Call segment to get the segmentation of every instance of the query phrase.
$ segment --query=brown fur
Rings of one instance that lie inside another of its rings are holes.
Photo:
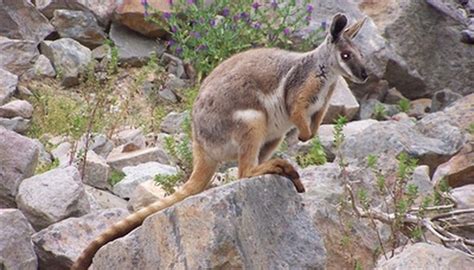
[[[309,53],[297,53],[276,49],[256,49],[238,54],[221,63],[203,82],[198,96],[193,107],[193,171],[188,181],[177,192],[134,213],[105,231],[88,246],[70,269],[77,270],[87,269],[99,248],[111,241],[126,234],[143,223],[145,218],[205,189],[221,161],[238,160],[239,177],[250,177],[266,174],[279,174],[290,179],[298,192],[304,192],[304,188],[295,169],[289,162],[281,159],[268,160],[289,129],[296,126],[301,140],[308,140],[315,135],[327,109],[327,105],[334,90],[335,81],[340,74],[356,81],[365,81],[365,75],[360,53],[349,40],[356,35],[363,23],[359,23],[345,30],[347,19],[339,14],[334,17],[330,32],[323,44]],[[342,49],[353,54],[353,58],[342,63],[340,54]]]

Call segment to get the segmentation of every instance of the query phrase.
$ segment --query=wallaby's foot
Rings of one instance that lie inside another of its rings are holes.
[[[301,181],[298,173],[292,165],[288,161],[281,159],[274,159],[260,165],[256,168],[257,170],[256,175],[269,174],[277,174],[289,178],[293,183],[298,193],[302,193],[306,191]]]

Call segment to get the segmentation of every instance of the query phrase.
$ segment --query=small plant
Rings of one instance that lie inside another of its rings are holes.
[[[183,178],[184,177],[182,173],[177,173],[179,174],[169,175],[157,174],[154,179],[156,185],[159,185],[166,193],[166,195],[169,195],[175,192],[175,188],[176,186]]]
[[[112,170],[111,171],[108,180],[109,183],[113,186],[120,182],[125,176],[126,175],[122,172],[114,169]]]
[[[219,63],[230,56],[241,51],[255,47],[263,46],[289,48],[295,45],[291,40],[291,35],[309,24],[313,10],[309,0],[297,1],[287,1],[255,2],[251,0],[241,0],[233,1],[227,0],[213,1],[209,5],[202,0],[191,1],[187,0],[172,1],[171,12],[161,12],[153,9],[146,0],[142,2],[146,11],[145,15],[148,20],[158,24],[168,31],[172,39],[168,42],[170,47],[176,54],[194,65],[198,72],[198,78],[206,75]],[[302,50],[314,46],[322,37],[319,33],[323,29],[318,29],[318,33],[305,38],[299,46]]]
[[[44,173],[45,172],[49,171],[58,167],[59,165],[59,160],[57,159],[53,159],[51,163],[47,163],[41,164],[40,165],[36,167],[35,171],[35,175]]]
[[[474,135],[474,123],[471,123],[468,127],[467,129],[470,134],[473,135]]]
[[[387,112],[385,106],[382,104],[376,104],[374,108],[373,115],[374,119],[381,121],[379,120],[385,120],[387,117]]]
[[[116,74],[118,71],[118,49],[110,39],[107,39],[105,42],[106,46],[109,48],[110,56],[109,60],[107,63],[107,72],[109,75],[114,74]]]
[[[303,168],[307,167],[311,165],[322,165],[326,163],[327,159],[326,154],[319,138],[320,137],[316,137],[311,140],[311,146],[307,154],[299,155],[296,158],[297,163]]]
[[[402,99],[398,102],[397,107],[400,112],[408,113],[410,108],[410,101],[407,99],[404,98]]]

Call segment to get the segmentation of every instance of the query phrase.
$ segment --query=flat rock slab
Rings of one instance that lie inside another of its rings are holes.
[[[18,192],[18,188],[20,184],[24,179],[32,176],[35,170],[38,161],[39,149],[34,141],[18,134],[0,127],[0,207],[11,207],[15,206],[15,197]]]
[[[70,167],[54,169],[42,174],[36,175],[21,182],[16,200],[19,207],[31,223],[35,229],[42,229],[54,223],[70,217],[80,216],[86,214],[90,211],[90,205],[85,192],[78,170],[71,165]]]
[[[32,238],[39,260],[40,269],[57,270],[69,269],[73,262],[87,246],[91,241],[107,228],[126,217],[129,213],[126,209],[114,208],[86,215],[79,218],[69,218],[40,231],[32,236]]]
[[[329,102],[329,106],[325,116],[322,123],[332,124],[340,116],[345,116],[349,121],[353,119],[356,115],[359,110],[359,104],[356,99],[348,85],[346,81],[341,77],[337,81],[333,94]]]
[[[34,64],[39,55],[39,52],[37,48],[37,43],[34,41],[11,39],[0,36],[0,68],[4,69],[16,75],[21,75],[33,67]]]
[[[167,154],[161,148],[157,147],[141,149],[135,151],[122,153],[122,147],[117,147],[119,148],[114,149],[107,158],[107,163],[113,168],[121,171],[125,167],[130,166],[134,166],[151,161],[155,161],[164,164],[169,164],[169,160]]]
[[[243,269],[324,269],[326,254],[323,242],[302,204],[301,197],[297,194],[291,181],[285,178],[269,175],[250,179],[246,179],[199,194],[147,218],[142,226],[125,237],[110,243],[99,250],[94,259],[93,269]]]
[[[22,100],[14,100],[10,102],[1,106],[0,107],[0,117],[8,118],[19,117],[26,118],[28,119],[32,117],[33,111],[33,107],[28,101]]]
[[[31,241],[31,236],[34,232],[34,230],[25,217],[18,209],[0,209],[0,265],[2,269],[21,270],[37,270],[37,257],[34,251],[32,242]]]
[[[126,176],[119,182],[113,187],[113,192],[122,198],[128,199],[131,198],[134,191],[140,184],[149,180],[153,180],[156,175],[175,175],[179,172],[175,167],[163,164],[156,162],[147,162],[136,166],[124,167],[123,170]]]

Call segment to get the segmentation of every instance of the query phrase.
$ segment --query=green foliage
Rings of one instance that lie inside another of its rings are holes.
[[[44,173],[45,172],[49,171],[58,167],[59,165],[59,160],[57,159],[53,159],[51,163],[47,163],[41,164],[40,165],[36,167],[35,171],[35,175]]]
[[[373,169],[375,169],[377,165],[378,157],[372,154],[369,154],[367,157],[367,164],[368,168]]]
[[[114,169],[112,169],[109,175],[108,182],[113,186],[120,182],[125,176],[126,175],[122,172]]]
[[[470,134],[473,135],[474,135],[474,123],[471,123],[468,127],[468,129],[467,129]]]
[[[188,173],[192,170],[192,149],[189,147],[191,143],[189,136],[185,135],[180,142],[177,142],[174,137],[170,136],[166,137],[164,144],[165,149],[169,155],[178,161],[178,163],[183,170]]]
[[[169,195],[175,192],[175,188],[178,183],[183,179],[183,174],[181,173],[177,173],[179,174],[169,175],[157,174],[154,179],[156,185],[159,185],[166,193],[166,195]]]
[[[172,50],[186,61],[192,63],[198,71],[198,77],[207,75],[216,65],[232,55],[250,48],[263,46],[274,47],[291,48],[296,46],[300,49],[307,49],[313,47],[315,43],[321,40],[321,29],[306,38],[299,44],[295,44],[290,40],[291,35],[309,24],[313,7],[308,0],[304,0],[299,3],[295,0],[289,1],[273,1],[274,3],[255,4],[253,0],[242,0],[232,1],[228,0],[214,1],[206,5],[203,0],[192,1],[186,0],[177,0],[172,2],[172,12],[162,12],[155,10],[148,5],[147,0],[143,3],[147,11],[147,19],[160,25],[167,30],[171,37],[169,45]]]
[[[326,154],[319,138],[317,136],[311,140],[311,146],[307,154],[298,155],[296,158],[297,163],[303,168],[307,167],[311,165],[322,165],[326,163],[327,159]]]
[[[404,98],[402,99],[398,102],[397,107],[400,112],[408,113],[410,108],[410,101],[407,99]]]
[[[417,165],[417,159],[413,158],[410,157],[407,153],[403,152],[402,151],[397,158],[398,162],[398,173],[397,175],[400,180],[406,179],[410,177],[414,170]]]
[[[107,72],[110,76],[112,74],[116,74],[118,71],[118,58],[119,60],[118,53],[118,49],[110,39],[108,39],[105,41],[105,45],[109,48],[110,56],[107,63]]]
[[[362,263],[358,260],[356,260],[354,269],[357,270],[363,270],[363,268]]]
[[[348,121],[346,117],[340,115],[335,122],[334,130],[333,133],[334,139],[333,143],[336,148],[340,148],[345,138],[343,131],[344,126],[346,125]]]
[[[380,121],[381,120],[385,120],[387,117],[387,112],[385,106],[382,104],[376,104],[374,108],[373,114],[372,114],[375,119]]]

